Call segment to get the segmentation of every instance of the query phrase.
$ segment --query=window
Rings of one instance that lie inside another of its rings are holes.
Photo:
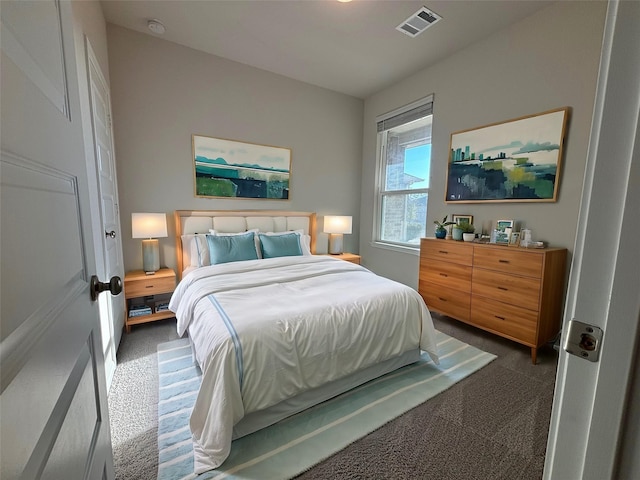
[[[426,225],[431,157],[432,104],[433,96],[424,99],[377,119],[379,155],[377,182],[377,195],[374,240],[378,243],[414,248],[419,246],[420,238],[426,235]]]

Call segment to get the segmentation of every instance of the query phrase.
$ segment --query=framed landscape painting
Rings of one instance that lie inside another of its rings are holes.
[[[291,160],[291,150],[287,148],[261,145],[192,134],[193,168],[196,197],[212,197],[258,199],[289,199],[289,191]]]
[[[445,202],[450,203],[503,202],[555,202],[557,197],[564,140],[569,107],[562,108],[481,127],[452,133],[451,137]]]

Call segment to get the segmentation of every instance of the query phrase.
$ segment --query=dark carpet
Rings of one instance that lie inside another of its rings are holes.
[[[557,364],[557,352],[548,346],[539,351],[537,365],[532,365],[528,348],[448,318],[434,314],[434,324],[438,330],[498,356],[492,363],[441,394],[392,421],[295,478],[303,480],[348,479],[503,480],[538,479],[542,476]],[[157,472],[157,383],[156,344],[177,338],[174,319],[134,327],[132,333],[124,335],[118,353],[118,365],[109,398],[116,479],[154,480]]]
[[[418,479],[443,480],[538,479],[542,477],[557,365],[557,352],[547,345],[539,350],[538,365],[531,364],[530,349],[456,321],[433,314],[436,329],[498,356],[496,360],[478,372],[456,384],[450,389],[401,416],[295,478],[302,480],[323,479]]]

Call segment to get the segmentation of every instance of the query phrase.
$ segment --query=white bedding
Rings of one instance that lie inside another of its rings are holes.
[[[195,473],[201,473],[221,465],[230,452],[233,427],[245,414],[264,409],[307,390],[418,347],[427,352],[437,363],[437,350],[431,317],[420,295],[409,287],[373,274],[361,266],[326,256],[297,256],[229,263],[200,268],[185,276],[172,296],[169,308],[176,313],[178,332],[182,337],[187,330],[193,342],[196,358],[203,372],[202,384],[189,421],[193,436]]]

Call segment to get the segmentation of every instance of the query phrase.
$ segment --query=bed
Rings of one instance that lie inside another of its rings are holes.
[[[418,360],[422,351],[427,351],[434,361],[438,361],[435,334],[431,317],[420,295],[409,287],[376,275],[361,266],[326,255],[315,255],[315,214],[307,212],[255,211],[182,211],[175,211],[177,265],[181,279],[171,299],[170,309],[176,313],[178,334],[189,336],[195,360],[202,370],[202,382],[190,419],[193,441],[195,474],[219,467],[229,455],[232,440],[256,431],[370,380]]]

